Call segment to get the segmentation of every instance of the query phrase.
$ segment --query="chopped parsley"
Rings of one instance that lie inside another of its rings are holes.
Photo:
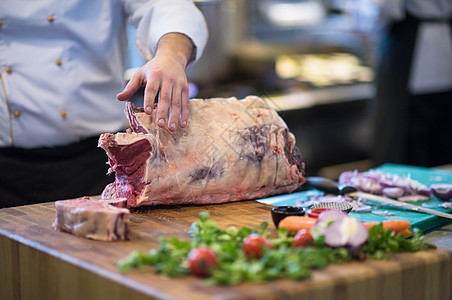
[[[325,245],[322,237],[316,239],[313,246],[304,248],[294,248],[293,243],[294,237],[284,229],[279,229],[277,238],[270,238],[266,230],[268,223],[263,221],[259,228],[231,227],[224,229],[218,227],[214,220],[210,218],[208,212],[200,212],[198,220],[192,224],[189,232],[191,237],[191,241],[186,241],[173,237],[159,239],[159,247],[151,250],[146,254],[135,250],[118,262],[118,267],[121,272],[125,272],[135,268],[146,271],[146,266],[150,265],[155,273],[170,277],[181,277],[190,275],[190,271],[187,261],[187,255],[192,249],[202,246],[207,246],[215,253],[218,263],[206,280],[207,284],[233,285],[246,281],[263,282],[280,278],[288,278],[297,280],[311,277],[312,270],[325,268],[329,264],[333,263],[338,264],[351,261],[357,257],[366,257],[376,259],[388,259],[388,253],[408,251],[412,252],[435,247],[423,241],[420,230],[413,230],[413,236],[410,240],[400,235],[395,235],[389,230],[383,230],[382,224],[373,227],[369,232],[368,240],[360,249],[332,248]],[[259,259],[251,259],[247,258],[242,248],[243,240],[252,233],[256,233],[268,239],[272,245],[272,249],[265,249],[263,256]]]

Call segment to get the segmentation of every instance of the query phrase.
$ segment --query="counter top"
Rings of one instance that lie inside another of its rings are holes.
[[[375,88],[373,84],[369,83],[360,83],[358,84],[353,84],[347,85],[326,87],[321,89],[302,91],[293,91],[289,93],[278,95],[263,96],[263,99],[266,100],[269,106],[278,111],[283,111],[305,109],[313,106],[320,105],[339,103],[354,101],[371,99],[375,92]]]
[[[206,286],[203,281],[193,277],[174,279],[164,278],[149,271],[145,272],[136,270],[122,275],[116,268],[116,262],[134,250],[146,251],[157,246],[159,236],[174,236],[184,239],[189,239],[188,231],[191,223],[196,220],[199,212],[207,210],[219,226],[258,226],[263,220],[270,223],[270,230],[276,231],[271,223],[270,206],[252,200],[215,205],[147,208],[131,214],[131,241],[103,242],[80,238],[53,230],[51,226],[55,216],[54,202],[4,209],[0,210],[0,285],[0,299],[198,299],[307,299],[311,300],[348,299],[452,299],[452,252],[441,248],[411,253],[396,253],[388,260],[369,260],[329,266],[325,269],[314,271],[312,278],[300,281],[286,279],[269,282],[264,284],[248,283],[228,287],[216,286]],[[434,242],[451,239],[450,231],[447,227],[439,236],[429,236]]]
[[[439,248],[441,248],[449,251],[452,252],[452,224],[447,224],[449,225],[442,226],[424,234],[425,241],[434,245]]]

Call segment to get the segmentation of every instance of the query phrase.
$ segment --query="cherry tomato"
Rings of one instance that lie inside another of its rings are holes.
[[[204,278],[208,277],[210,274],[210,268],[217,266],[217,261],[215,253],[211,249],[207,247],[200,247],[194,249],[190,251],[187,257],[188,258],[189,268],[192,274],[199,277]]]
[[[249,258],[261,258],[265,249],[271,249],[272,247],[269,241],[263,237],[258,234],[251,234],[245,238],[243,242],[243,249],[245,253],[245,255]]]
[[[328,210],[332,210],[328,208],[313,208],[309,210],[308,215],[309,217],[314,218],[318,218],[319,214],[324,211]]]
[[[294,238],[294,246],[297,247],[305,247],[311,245],[313,245],[314,241],[313,237],[312,236],[308,230],[304,229],[300,229],[296,234]]]

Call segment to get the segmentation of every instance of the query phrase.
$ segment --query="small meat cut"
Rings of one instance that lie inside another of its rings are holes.
[[[128,226],[130,213],[128,209],[114,206],[122,206],[122,201],[111,201],[93,200],[88,197],[78,199],[57,201],[55,202],[56,210],[56,217],[52,228],[60,231],[67,232],[79,237],[105,241],[124,240],[128,239],[129,230]]]
[[[159,128],[155,123],[156,110],[150,115],[145,114],[142,108],[137,108],[130,103],[126,104],[125,112],[132,128],[126,132],[113,134],[105,133],[100,136],[99,144],[107,153],[110,166],[109,172],[115,172],[115,181],[104,189],[103,199],[127,197],[127,207],[135,207],[145,205],[208,204],[259,198],[293,191],[305,182],[304,173],[304,166],[293,135],[281,117],[261,97],[249,96],[244,99],[229,98],[195,99],[190,100],[190,115],[187,127],[171,132],[164,128]]]

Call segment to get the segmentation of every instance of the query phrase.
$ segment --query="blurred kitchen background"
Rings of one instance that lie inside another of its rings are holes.
[[[257,95],[267,100],[270,105],[276,108],[296,137],[298,146],[301,150],[308,175],[317,175],[335,178],[344,170],[366,170],[374,166],[370,158],[372,145],[372,98],[374,94],[374,77],[378,37],[376,23],[377,12],[371,1],[352,0],[207,0],[195,2],[206,18],[209,29],[209,41],[199,62],[188,70],[191,97],[203,98],[216,97],[233,97],[242,98],[250,94]],[[129,74],[145,62],[134,48],[134,28],[129,27]]]

